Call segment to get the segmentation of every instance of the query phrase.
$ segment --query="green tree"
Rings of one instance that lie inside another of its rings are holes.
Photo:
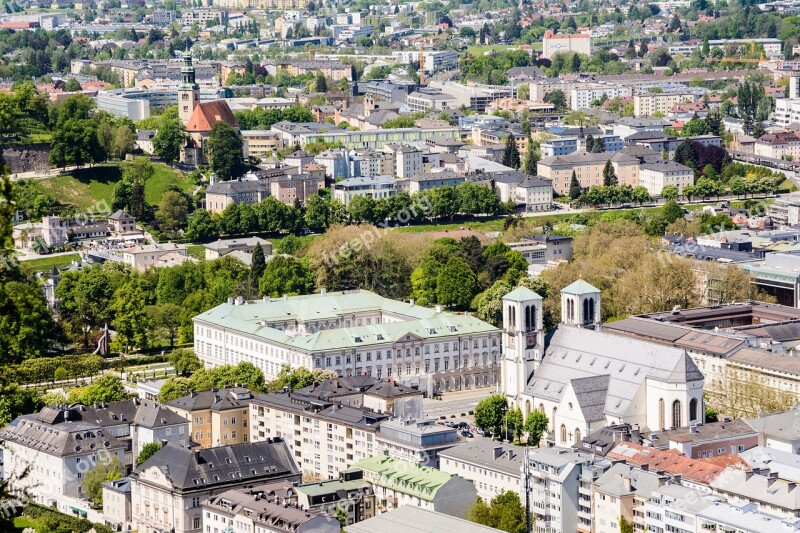
[[[582,193],[582,189],[576,175],[576,172],[573,170],[572,172],[569,191],[569,196],[571,200],[579,199]]]
[[[518,169],[520,165],[520,154],[516,144],[515,136],[510,132],[506,139],[505,148],[503,155],[502,164],[513,169]]]
[[[509,409],[506,414],[506,425],[518,441],[520,440],[524,430],[524,418],[520,409],[518,407]]]
[[[177,373],[183,376],[187,376],[204,366],[192,349],[176,349],[171,352],[168,357],[168,361],[175,369]]]
[[[241,136],[231,125],[224,121],[218,121],[213,125],[207,145],[208,153],[211,163],[211,169],[220,179],[225,180],[241,176],[246,169],[243,154],[243,142]]]
[[[541,439],[548,430],[549,424],[548,418],[544,413],[534,409],[528,416],[525,422],[525,430],[528,435],[528,443],[534,443],[538,446]]]
[[[266,296],[275,297],[280,297],[284,295],[297,295],[310,294],[314,288],[314,280],[312,271],[302,262],[292,257],[277,256],[267,263],[263,274],[259,281],[259,293]]]
[[[559,89],[551,91],[544,96],[543,101],[546,103],[551,103],[557,110],[561,110],[565,109],[567,105],[565,93]]]
[[[162,196],[155,214],[156,220],[161,228],[167,231],[174,231],[185,227],[187,219],[189,208],[186,197],[182,194],[175,191],[166,191]]]
[[[150,320],[149,324],[157,331],[166,333],[169,343],[171,349],[174,345],[175,339],[178,329],[182,325],[181,316],[181,307],[172,303],[165,303],[158,305],[151,305],[146,307],[147,314]]]
[[[603,171],[603,185],[608,187],[609,186],[618,186],[618,180],[613,166],[610,160],[608,160],[605,165]]]
[[[305,223],[309,230],[314,231],[320,231],[325,229],[329,226],[330,206],[330,201],[317,194],[310,196],[306,202],[306,208],[304,216]]]
[[[256,290],[258,290],[258,283],[262,276],[266,267],[266,261],[262,245],[257,245],[254,249],[251,257],[250,276],[251,283]]]
[[[505,414],[508,409],[508,404],[506,398],[501,394],[494,394],[478,402],[475,408],[475,424],[480,428],[485,429],[489,429],[498,435],[505,419]]]
[[[526,533],[526,512],[518,493],[510,491],[505,491],[493,498],[488,505],[479,498],[469,511],[467,517],[469,521],[510,533]]]
[[[640,205],[651,200],[650,195],[646,187],[642,186],[637,186],[632,189],[631,194],[632,199]]]
[[[441,304],[449,307],[462,308],[467,308],[477,292],[477,281],[474,273],[467,262],[463,259],[459,257],[452,257],[441,269],[438,274],[436,287],[437,301]]]
[[[674,185],[665,185],[661,192],[661,197],[667,200],[673,200],[677,199],[679,192],[678,187]]]
[[[212,240],[218,238],[220,231],[216,219],[206,209],[197,209],[192,215],[189,220],[186,232],[186,238],[193,242],[207,242]]]
[[[125,155],[133,152],[136,147],[136,134],[126,123],[114,129],[114,134],[112,146],[112,150],[115,157],[119,159],[124,159]]]
[[[517,93],[518,93],[517,97],[522,100],[530,100],[530,87],[528,83],[524,83],[517,86]]]
[[[526,174],[534,176],[538,174],[538,159],[534,150],[529,148],[526,158],[525,157],[524,171]]]
[[[153,149],[155,154],[166,162],[170,163],[178,160],[180,156],[180,151],[185,141],[185,129],[182,121],[177,118],[172,120],[162,120],[157,132],[153,139]]]
[[[84,474],[81,483],[84,492],[95,507],[99,507],[103,505],[102,488],[103,484],[107,482],[117,480],[123,476],[123,470],[119,457],[104,450],[98,456],[95,467]]]
[[[177,377],[170,377],[165,382],[159,392],[158,402],[166,403],[185,396],[193,392],[190,382],[187,378]]]
[[[139,278],[133,278],[127,283],[118,288],[115,292],[111,306],[111,310],[115,317],[112,324],[117,333],[115,341],[119,347],[127,352],[132,347],[145,348],[148,344],[147,334],[150,328],[150,318],[145,309],[149,299],[144,282]]]
[[[141,465],[147,461],[151,457],[156,454],[160,450],[162,446],[159,442],[151,442],[144,445],[137,456],[135,463],[135,467]]]
[[[81,403],[85,405],[91,405],[97,403],[109,403],[121,401],[128,399],[129,395],[126,390],[119,377],[111,374],[105,374],[95,379],[92,384],[82,389],[77,389],[69,394],[69,403]]]
[[[629,521],[623,516],[619,516],[619,521],[620,533],[633,533],[634,529],[633,524]]]
[[[328,90],[328,84],[324,74],[321,71],[316,74],[314,88],[316,92],[326,93]]]

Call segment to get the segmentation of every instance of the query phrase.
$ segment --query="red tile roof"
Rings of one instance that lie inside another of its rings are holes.
[[[211,130],[213,125],[220,121],[224,121],[238,129],[238,124],[227,102],[220,100],[210,102],[199,103],[195,108],[186,126],[187,132],[206,132]]]
[[[628,464],[638,466],[647,465],[650,471],[679,475],[684,479],[704,484],[708,484],[714,480],[724,471],[725,467],[715,463],[724,461],[711,462],[703,459],[693,459],[685,456],[674,450],[664,451],[628,442],[622,442],[617,445],[607,454],[608,458],[625,460]],[[726,459],[725,464],[730,464]]]

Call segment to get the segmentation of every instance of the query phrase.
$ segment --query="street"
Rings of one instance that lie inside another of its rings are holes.
[[[474,389],[450,392],[444,393],[441,400],[429,398],[425,398],[423,402],[423,411],[426,419],[438,419],[442,416],[446,416],[448,420],[459,421],[464,420],[468,422],[472,425],[474,421],[474,416],[469,414],[481,400],[496,392],[495,388],[482,388],[478,389]],[[451,415],[455,415],[455,418],[451,419]]]

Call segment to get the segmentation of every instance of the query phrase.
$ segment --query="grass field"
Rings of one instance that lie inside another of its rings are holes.
[[[24,261],[19,262],[20,267],[23,271],[31,273],[39,271],[44,272],[50,271],[53,266],[60,269],[68,265],[73,261],[80,261],[81,259],[77,252],[73,254],[69,254]]]
[[[104,201],[110,207],[113,202],[114,187],[122,175],[119,164],[111,164],[76,170],[64,175],[37,181],[48,193],[51,197],[63,204],[71,205],[82,210],[91,210],[98,211]],[[162,163],[154,163],[155,173],[145,184],[145,195],[148,203],[156,205],[165,191],[171,186],[175,185],[189,193],[193,192],[194,184],[187,174],[181,173]]]
[[[203,245],[189,245],[187,248],[187,252],[189,256],[198,259],[205,259],[205,250]]]
[[[513,51],[517,49],[517,45],[496,44],[492,45],[470,45],[467,50],[470,55],[476,56],[484,54],[485,52],[492,51],[500,52],[505,51]],[[530,46],[535,50],[541,49],[541,43],[535,43]]]

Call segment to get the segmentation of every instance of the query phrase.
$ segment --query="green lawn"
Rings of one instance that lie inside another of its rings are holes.
[[[505,219],[504,217],[483,220],[477,219],[472,219],[450,223],[423,224],[398,227],[396,231],[404,233],[420,233],[435,232],[449,230],[470,229],[481,232],[498,231],[502,231]]]
[[[21,532],[27,528],[33,528],[38,531],[39,531],[37,523],[26,517],[19,516],[14,518],[13,523],[15,530]]]
[[[109,209],[113,202],[113,194],[116,183],[120,180],[122,175],[119,164],[110,164],[72,171],[67,174],[52,178],[37,180],[48,193],[56,200],[63,204],[75,206],[77,209],[99,211],[105,207],[102,202],[106,203]],[[165,191],[172,185],[176,185],[182,190],[192,194],[194,188],[194,184],[187,174],[177,171],[162,163],[155,163],[155,173],[145,184],[145,193],[147,202],[156,205]]]
[[[61,255],[52,257],[46,257],[38,259],[22,261],[19,262],[20,266],[23,271],[31,273],[40,271],[43,272],[49,272],[53,266],[60,269],[68,265],[73,261],[81,261],[81,257],[76,253],[74,254]]]
[[[205,249],[203,245],[189,245],[187,248],[188,255],[197,259],[205,259]]]
[[[517,49],[517,45],[505,44],[495,44],[491,45],[472,45],[468,47],[468,53],[473,56],[483,55],[485,52],[492,51],[500,52],[512,50],[512,51]],[[541,49],[542,43],[534,43],[531,45],[534,50]]]

